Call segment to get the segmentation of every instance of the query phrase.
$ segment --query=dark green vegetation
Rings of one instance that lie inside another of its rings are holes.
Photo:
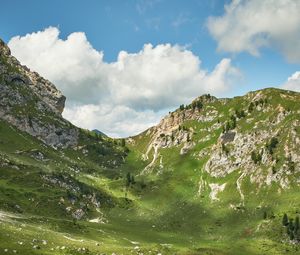
[[[217,99],[210,95],[201,96],[186,106],[182,105],[163,119],[160,124],[136,136],[125,139],[111,139],[100,132],[78,129],[61,117],[63,96],[48,82],[37,76],[30,77],[37,82],[31,88],[25,78],[31,75],[10,58],[7,47],[0,40],[0,49],[4,46],[5,54],[0,53],[0,89],[5,97],[0,99],[0,254],[92,254],[205,254],[213,255],[300,254],[299,248],[300,118],[300,93],[273,89],[251,92],[244,96],[231,99]]]
[[[286,231],[291,241],[294,241],[299,242],[300,240],[300,229],[299,216],[297,215],[294,220],[293,218],[288,219],[288,218],[287,214],[284,214],[282,221],[283,226],[287,227],[286,228]]]

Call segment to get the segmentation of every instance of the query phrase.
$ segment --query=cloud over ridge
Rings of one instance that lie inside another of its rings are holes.
[[[233,67],[230,59],[222,59],[211,73],[201,67],[201,60],[189,50],[178,45],[164,44],[155,45],[145,44],[141,50],[135,53],[129,53],[125,51],[119,52],[116,62],[107,63],[103,60],[104,53],[93,48],[84,33],[80,32],[71,33],[65,40],[59,38],[59,29],[55,27],[50,27],[42,31],[12,38],[8,44],[12,52],[21,62],[53,82],[67,97],[67,106],[63,115],[75,124],[85,128],[97,128],[113,136],[125,136],[135,134],[156,123],[164,113],[182,103],[187,103],[200,94],[209,93],[220,95],[228,90],[240,76],[239,70]]]
[[[300,71],[298,71],[294,73],[289,77],[288,77],[287,81],[282,85],[281,86],[283,89],[292,90],[300,92]]]

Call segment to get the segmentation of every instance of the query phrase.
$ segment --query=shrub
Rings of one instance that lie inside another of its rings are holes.
[[[251,155],[251,159],[253,160],[255,164],[260,163],[262,159],[262,157],[260,153],[256,153],[255,151],[252,151]]]
[[[282,224],[283,226],[287,226],[289,224],[288,217],[286,213],[284,213],[282,220]]]
[[[248,112],[250,113],[254,110],[254,106],[253,102],[251,102],[248,107]]]
[[[273,152],[279,142],[277,138],[275,137],[273,137],[270,141],[270,142],[266,144],[266,147],[270,154],[273,154]]]

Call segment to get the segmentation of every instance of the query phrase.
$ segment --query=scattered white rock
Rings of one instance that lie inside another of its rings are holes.
[[[225,189],[226,185],[226,183],[219,185],[221,184],[214,183],[210,183],[209,186],[211,189],[210,196],[209,194],[210,199],[214,201],[214,200],[218,201],[219,199],[218,200],[217,195],[220,191],[221,192]]]

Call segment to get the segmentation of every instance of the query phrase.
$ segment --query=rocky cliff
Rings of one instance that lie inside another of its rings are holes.
[[[273,183],[278,185],[278,192],[300,183],[298,176],[300,172],[300,155],[299,151],[300,139],[300,93],[275,89],[266,89],[249,93],[244,96],[231,99],[218,99],[209,95],[202,96],[194,100],[190,105],[182,106],[175,111],[170,113],[156,126],[151,128],[146,132],[135,138],[135,143],[139,146],[140,141],[147,140],[147,146],[143,149],[142,159],[149,164],[143,169],[142,174],[153,172],[160,172],[169,167],[164,164],[164,159],[171,149],[178,151],[178,157],[186,153],[192,159],[205,162],[199,172],[207,173],[212,178],[218,178],[222,185],[217,186],[225,188],[227,178],[232,174],[237,174],[236,187],[243,202],[244,196],[241,186],[244,180],[248,180],[259,188],[269,186]],[[205,187],[209,187],[213,193],[215,183],[199,180],[199,194]]]
[[[50,82],[20,63],[16,58],[12,56],[9,47],[0,39],[0,91],[1,95],[0,102],[0,118],[15,126],[19,129],[33,135],[47,144],[56,147],[63,147],[76,146],[78,138],[78,129],[73,126],[61,116],[65,103],[65,96]]]

